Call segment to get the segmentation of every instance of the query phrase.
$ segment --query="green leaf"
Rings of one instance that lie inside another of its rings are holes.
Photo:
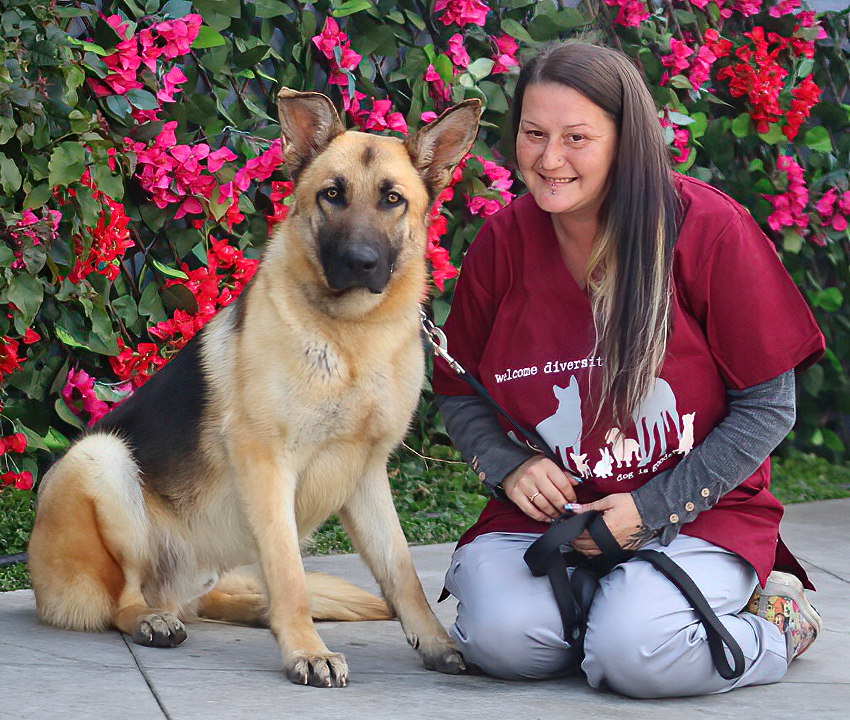
[[[695,121],[695,119],[685,114],[673,111],[668,111],[668,117],[670,121],[679,126],[687,126],[693,124]]]
[[[823,309],[828,312],[834,312],[841,308],[843,301],[843,296],[840,290],[836,287],[829,287],[815,294],[814,305]]]
[[[129,89],[124,95],[128,102],[134,107],[141,110],[152,110],[159,108],[159,102],[153,94],[147,91],[140,89]]]
[[[767,133],[758,133],[759,137],[764,141],[772,145],[787,141],[787,139],[782,131],[782,129],[778,123],[775,123],[770,125],[769,129]]]
[[[256,16],[263,19],[269,18],[284,17],[288,19],[294,18],[296,14],[295,10],[285,3],[278,0],[256,0],[255,4]]]
[[[23,179],[19,169],[14,161],[3,153],[0,153],[0,184],[7,195],[11,195],[18,191],[21,185]]]
[[[0,243],[0,267],[8,267],[16,261],[16,257],[13,251],[4,243]]]
[[[55,400],[54,407],[58,416],[64,421],[70,425],[80,430],[84,430],[86,425],[73,413],[67,405],[62,397],[60,397]]]
[[[35,316],[42,304],[44,292],[41,282],[35,277],[25,274],[21,274],[11,277],[6,293],[7,299],[15,304],[29,324]]]
[[[833,452],[843,453],[845,450],[845,446],[837,434],[829,428],[823,428],[823,433],[824,443],[828,449],[835,451]]]
[[[225,39],[219,32],[206,25],[202,25],[199,29],[198,34],[192,44],[192,49],[203,49],[217,47],[225,44]]]
[[[366,10],[372,7],[372,2],[369,0],[347,0],[347,1],[333,7],[331,14],[335,17],[342,17]]]
[[[66,185],[79,180],[86,167],[86,158],[85,151],[81,144],[74,142],[63,142],[54,149],[48,165],[49,171],[49,182],[51,186]]]
[[[241,18],[241,0],[194,0],[194,5],[202,14],[210,12],[227,16],[231,18]]]
[[[54,328],[54,332],[57,338],[64,344],[70,347],[82,348],[88,350],[92,349],[86,344],[73,338],[70,333],[57,324]]]
[[[817,397],[821,391],[823,387],[825,375],[823,367],[818,363],[804,372],[802,376],[802,382],[804,387],[812,396]]]
[[[166,319],[166,314],[155,282],[149,282],[143,291],[138,307],[139,314],[149,317],[154,321],[158,322]]]
[[[804,142],[807,147],[817,152],[829,153],[833,151],[832,143],[827,129],[821,126],[817,126],[808,131],[805,136]]]
[[[501,29],[510,36],[520,41],[530,45],[536,45],[536,43],[525,28],[516,21],[510,18],[504,18],[501,23]]]
[[[495,64],[493,60],[489,58],[480,58],[468,64],[467,71],[477,80],[481,80],[490,74]]]
[[[669,84],[677,89],[692,90],[693,86],[689,79],[682,75],[675,75],[669,79]]]
[[[162,274],[172,278],[184,279],[188,279],[188,275],[179,269],[170,267],[160,262],[148,254],[147,261]]]
[[[796,230],[787,229],[783,231],[783,249],[787,252],[797,254],[802,250],[804,243],[804,239]]]
[[[116,115],[120,119],[125,119],[132,113],[132,107],[129,102],[125,97],[118,95],[111,95],[106,98],[106,104],[110,111]]]

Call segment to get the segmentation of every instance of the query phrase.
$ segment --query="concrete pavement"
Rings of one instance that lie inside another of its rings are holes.
[[[0,594],[0,719],[30,719],[207,720],[221,718],[321,718],[325,720],[394,719],[399,718],[485,720],[579,719],[658,720],[692,718],[764,720],[800,719],[811,720],[850,718],[850,499],[791,505],[782,524],[783,538],[806,566],[819,590],[812,598],[824,618],[824,634],[777,685],[742,689],[720,696],[652,701],[628,699],[590,689],[581,678],[540,682],[507,682],[479,676],[444,676],[424,670],[415,652],[407,646],[397,622],[321,623],[318,629],[330,648],[345,653],[351,670],[350,685],[342,690],[292,686],[283,676],[277,647],[269,631],[214,623],[190,624],[189,639],[179,648],[167,650],[136,646],[116,632],[93,634],[66,632],[39,624],[30,590]],[[412,552],[429,599],[436,601],[452,545],[413,547]],[[307,558],[307,568],[337,574],[373,591],[377,586],[357,556]],[[445,625],[453,620],[452,600],[435,607]]]

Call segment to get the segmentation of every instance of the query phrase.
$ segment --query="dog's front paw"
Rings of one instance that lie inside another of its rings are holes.
[[[446,674],[461,674],[466,668],[464,659],[453,641],[447,637],[445,639],[439,638],[426,642],[414,635],[407,637],[408,641],[417,651],[421,656],[426,669],[440,672]]]
[[[313,654],[298,652],[294,652],[289,654],[285,663],[285,671],[288,678],[293,683],[318,687],[346,687],[348,680],[348,667],[344,656],[339,653]]]
[[[132,635],[133,642],[140,645],[154,647],[176,647],[186,640],[187,634],[183,623],[169,612],[158,612],[140,617],[137,626]]]

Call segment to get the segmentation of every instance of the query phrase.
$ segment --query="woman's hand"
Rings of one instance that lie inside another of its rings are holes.
[[[656,534],[645,525],[630,493],[616,493],[608,496],[593,503],[582,505],[581,511],[601,511],[604,522],[615,539],[624,550],[637,550]],[[576,550],[589,557],[600,555],[600,551],[586,530],[571,543]]]
[[[543,456],[535,456],[526,461],[502,481],[502,487],[509,498],[527,515],[537,521],[548,522],[562,514],[565,503],[577,501],[573,486],[579,482],[558,467],[554,462]]]

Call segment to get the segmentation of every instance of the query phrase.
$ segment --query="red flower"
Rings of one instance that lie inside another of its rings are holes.
[[[19,345],[18,341],[4,335],[0,339],[0,382],[6,374],[7,375],[20,368],[20,360],[17,355]]]
[[[33,478],[32,473],[28,471],[25,471],[20,473],[10,472],[6,472],[0,475],[0,483],[5,486],[5,485],[14,484],[15,489],[26,490],[30,490],[33,485]]]
[[[4,454],[7,452],[22,453],[25,451],[27,444],[27,437],[21,433],[16,433],[12,435],[4,437],[0,437],[0,454]]]

